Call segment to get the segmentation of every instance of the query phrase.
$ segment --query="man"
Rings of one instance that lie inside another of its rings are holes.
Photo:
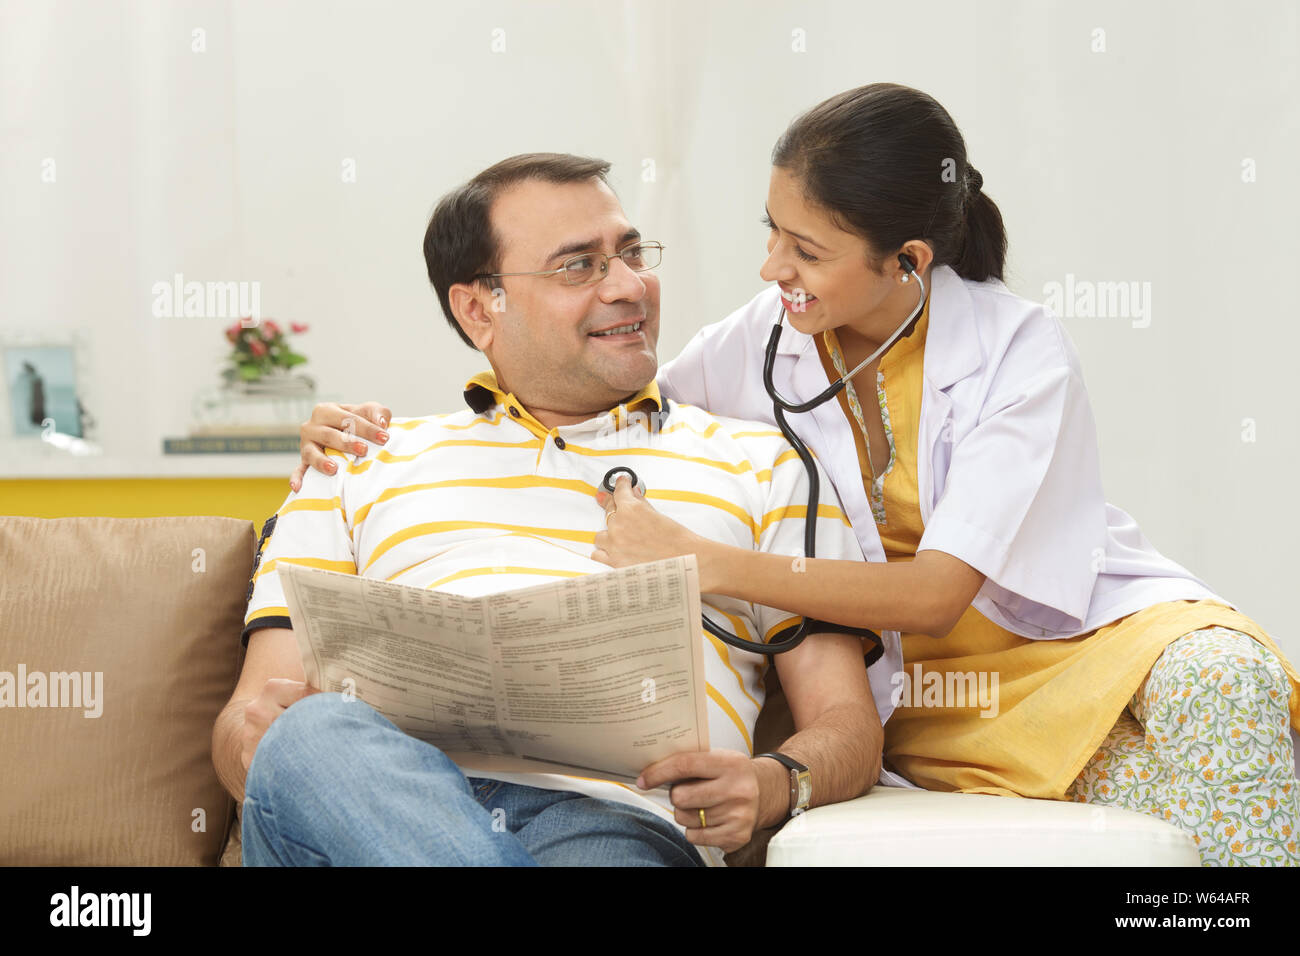
[[[528,153],[496,164],[444,198],[431,217],[424,244],[429,276],[451,326],[493,366],[466,384],[468,411],[393,422],[384,450],[353,462],[331,451],[332,475],[310,472],[273,518],[254,573],[244,635],[249,649],[238,685],[214,730],[214,762],[227,789],[243,803],[245,864],[486,864],[701,865],[748,843],[754,828],[774,825],[802,806],[791,796],[792,762],[812,775],[812,807],[864,793],[878,778],[883,735],[858,636],[824,632],[774,660],[798,731],[780,747],[781,758],[752,755],[752,729],[763,699],[766,657],[731,648],[702,631],[711,751],[676,755],[645,768],[638,787],[565,775],[492,773],[467,777],[437,748],[403,733],[367,705],[307,687],[275,567],[289,561],[473,596],[608,569],[589,556],[607,516],[595,498],[603,474],[617,464],[635,468],[661,511],[717,540],[794,556],[801,553],[807,480],[800,461],[776,430],[661,401],[655,382],[659,313],[658,248],[641,240],[605,180],[608,163],[565,155]],[[744,637],[768,640],[797,617],[711,594],[703,602]],[[818,527],[819,556],[862,559],[856,539],[835,500],[823,498]]]

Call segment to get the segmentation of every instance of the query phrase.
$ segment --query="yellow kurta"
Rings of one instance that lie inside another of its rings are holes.
[[[1300,730],[1300,676],[1273,641],[1252,619],[1218,602],[1185,600],[1158,603],[1079,637],[1060,640],[1037,640],[1021,637],[992,622],[971,606],[943,640],[916,633],[902,633],[904,668],[910,676],[919,664],[922,682],[929,671],[998,674],[997,716],[983,718],[978,707],[915,707],[920,691],[912,691],[884,726],[886,764],[926,789],[1059,799],[1100,746],[1166,646],[1185,633],[1217,624],[1247,633],[1279,656],[1293,686],[1289,702],[1292,726]],[[910,334],[896,341],[880,360],[881,415],[895,450],[874,496],[867,447],[844,389],[838,399],[855,435],[862,474],[888,561],[913,560],[924,529],[920,513],[917,473],[917,438],[921,407],[924,344],[928,321],[928,304]],[[829,380],[839,378],[829,350],[838,346],[833,330],[814,338]],[[857,395],[864,403],[880,399],[864,391]]]

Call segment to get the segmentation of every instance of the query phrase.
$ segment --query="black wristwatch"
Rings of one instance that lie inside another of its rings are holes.
[[[755,760],[759,757],[767,757],[775,760],[787,767],[789,771],[790,793],[789,815],[793,817],[807,810],[811,799],[812,787],[811,773],[808,768],[787,755],[776,752],[766,752],[755,756]]]

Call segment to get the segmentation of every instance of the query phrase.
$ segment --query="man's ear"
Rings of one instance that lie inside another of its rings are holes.
[[[461,328],[481,352],[492,342],[494,331],[493,316],[505,311],[497,305],[504,300],[503,290],[488,290],[483,283],[458,283],[451,286],[448,291],[449,304]]]

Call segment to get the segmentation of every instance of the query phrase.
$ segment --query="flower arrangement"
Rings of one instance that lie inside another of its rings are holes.
[[[234,348],[228,357],[231,364],[222,371],[228,385],[237,381],[255,382],[273,374],[281,374],[307,361],[306,357],[292,350],[280,325],[270,318],[252,326],[245,326],[242,320],[233,324],[225,330],[225,336]],[[306,323],[290,322],[289,331],[295,334],[305,333],[310,329]]]

